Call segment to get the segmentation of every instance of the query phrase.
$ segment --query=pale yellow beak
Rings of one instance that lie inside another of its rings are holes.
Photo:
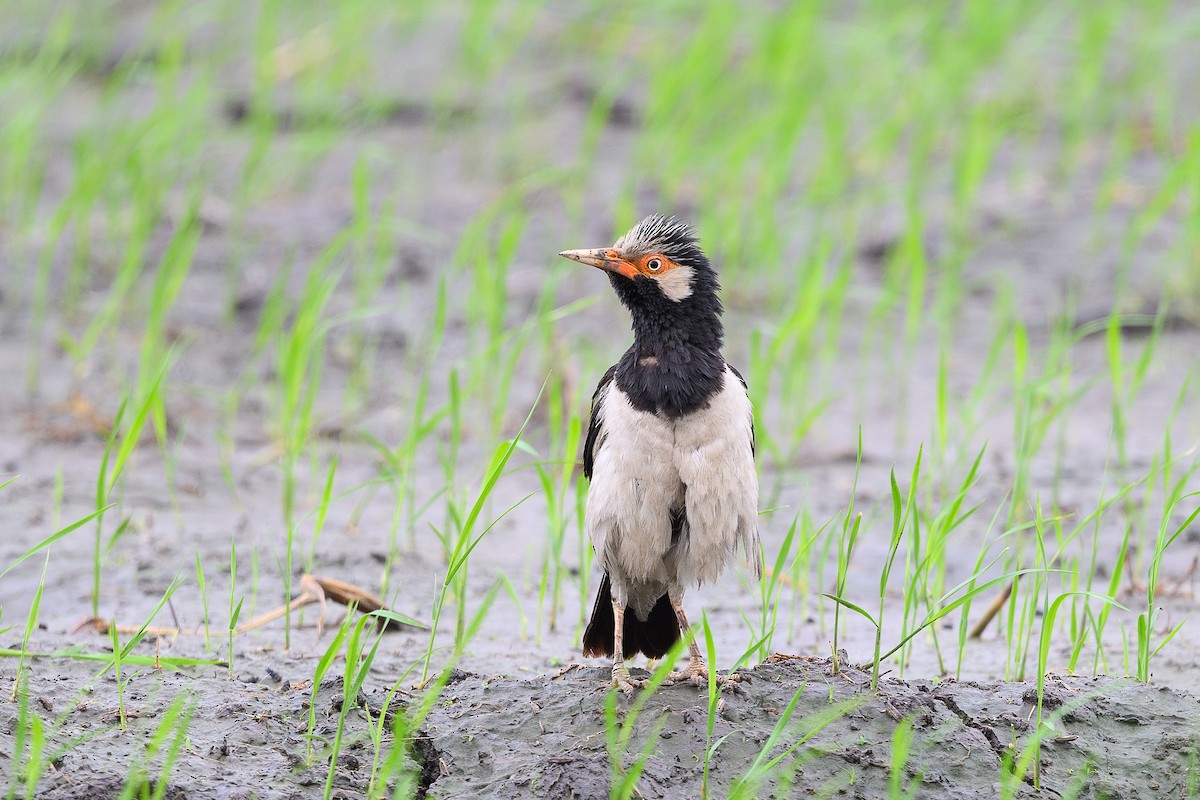
[[[630,262],[624,259],[617,250],[610,248],[598,248],[561,251],[559,255],[565,258],[610,272],[618,274],[632,280],[640,274],[637,268]]]

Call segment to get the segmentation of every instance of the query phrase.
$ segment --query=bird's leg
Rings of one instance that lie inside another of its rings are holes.
[[[699,686],[704,685],[708,679],[708,668],[697,641],[693,637],[689,639],[689,663],[685,669],[672,672],[666,679],[667,683],[689,682]],[[688,637],[690,630],[690,626],[683,608],[681,597],[674,592],[669,592],[669,598],[675,613],[683,636]]]
[[[669,683],[689,682],[697,686],[705,686],[709,678],[709,670],[699,645],[694,636],[689,641],[689,664],[682,670],[672,672],[665,681]],[[681,593],[669,592],[670,601],[676,615],[683,636],[688,637],[690,630],[690,626],[683,608]],[[712,677],[720,684],[738,682],[738,677],[734,675],[723,676],[715,673]]]
[[[612,670],[612,685],[618,688],[628,696],[632,695],[635,689],[645,685],[644,681],[636,680],[632,678],[624,662],[623,645],[623,625],[625,610],[625,606],[614,597],[613,601],[614,623],[614,643],[613,647],[614,659]]]

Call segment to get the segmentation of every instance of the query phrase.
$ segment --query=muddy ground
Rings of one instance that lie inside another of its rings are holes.
[[[616,743],[612,721],[627,720],[633,701],[620,697],[613,717],[606,712],[606,667],[580,666],[519,677],[456,671],[412,740],[396,786],[405,796],[471,798],[530,797],[594,799],[608,798],[613,761],[642,770],[637,789],[643,797],[688,798],[697,796],[704,752],[717,741],[707,780],[711,796],[763,796],[884,797],[891,785],[915,797],[1185,797],[1194,791],[1198,701],[1193,693],[1113,678],[1051,677],[1044,688],[1045,727],[1038,775],[1034,776],[1030,758],[1036,690],[1031,684],[884,679],[873,692],[869,673],[851,667],[834,673],[830,659],[777,656],[739,674],[741,682],[718,698],[710,738],[708,694],[688,685],[661,688],[640,708],[628,739]],[[169,798],[321,797],[329,780],[336,798],[363,797],[375,766],[369,728],[392,700],[381,687],[364,689],[347,706],[341,754],[332,772],[320,746],[309,748],[309,707],[315,708],[314,736],[332,740],[345,702],[342,678],[328,678],[312,692],[310,659],[262,653],[244,655],[235,679],[211,672],[142,671],[128,686],[129,731],[119,730],[112,680],[91,681],[81,694],[79,678],[40,669],[29,690],[39,712],[64,719],[82,743],[56,758],[38,797],[79,799],[116,796],[145,749],[142,736],[157,725],[155,714],[180,694],[197,699],[185,745],[168,780],[151,782]],[[751,770],[786,713],[789,717],[764,762],[798,743],[779,769],[762,775]],[[893,771],[894,736],[902,719],[914,735],[902,770]],[[11,731],[16,710],[11,702],[0,709],[0,726]],[[401,694],[396,710],[418,701]]]
[[[154,624],[182,628],[180,635],[148,639],[136,652],[222,659],[230,541],[238,541],[243,619],[281,603],[282,479],[275,453],[271,365],[244,363],[261,305],[286,252],[305,266],[352,216],[349,176],[357,155],[370,146],[412,157],[373,185],[411,179],[418,195],[378,304],[396,310],[368,322],[380,345],[369,400],[348,419],[341,399],[352,365],[339,361],[337,333],[316,406],[326,425],[303,469],[301,507],[314,506],[328,457],[339,456],[338,487],[348,489],[377,477],[379,460],[362,433],[397,442],[412,388],[407,379],[437,285],[464,224],[512,181],[479,144],[491,125],[509,125],[552,165],[570,163],[588,110],[566,69],[543,81],[545,114],[516,120],[491,105],[449,132],[421,114],[401,115],[339,137],[304,179],[251,207],[240,235],[252,242],[229,317],[227,261],[239,246],[229,225],[210,223],[171,322],[181,352],[168,401],[176,437],[175,492],[167,484],[162,454],[152,443],[139,449],[125,476],[119,504],[131,526],[105,560],[100,614],[128,626],[145,621],[177,573],[186,581]],[[1006,645],[996,626],[967,647],[959,681],[948,679],[926,640],[873,693],[860,669],[832,671],[830,620],[786,592],[787,618],[771,648],[781,654],[745,670],[716,713],[713,741],[725,737],[711,764],[712,796],[723,796],[750,766],[796,693],[801,693],[784,739],[789,745],[812,730],[833,701],[852,706],[805,741],[760,791],[764,796],[794,778],[793,795],[876,797],[888,795],[893,736],[900,720],[911,719],[916,736],[900,782],[921,797],[996,797],[1006,768],[1030,742],[1033,683],[1004,681]],[[434,709],[402,752],[414,792],[432,797],[606,797],[612,770],[605,706],[606,665],[578,653],[579,588],[565,584],[564,622],[551,631],[538,618],[537,580],[546,527],[543,505],[536,496],[490,531],[472,558],[468,601],[473,612],[501,573],[513,583],[518,602],[500,592]],[[321,742],[309,758],[306,734],[312,675],[331,634],[318,632],[310,609],[285,652],[281,627],[267,626],[236,639],[231,679],[223,666],[129,670],[127,733],[119,730],[115,679],[90,662],[57,657],[28,662],[28,707],[51,725],[52,766],[39,784],[38,797],[88,798],[116,796],[165,710],[181,693],[197,702],[164,796],[174,798],[321,797],[330,767]],[[844,510],[851,497],[857,428],[863,425],[864,463],[855,502],[871,519],[852,568],[850,596],[869,597],[885,552],[889,468],[905,475],[928,428],[938,367],[932,336],[923,337],[900,369],[861,332],[883,285],[878,249],[859,254],[840,352],[819,376],[830,404],[794,464],[764,466],[765,506],[786,508],[763,517],[763,548],[772,555],[801,506],[820,523]],[[985,190],[949,378],[952,393],[968,390],[988,349],[998,286],[1011,287],[1036,354],[1071,297],[1079,320],[1111,309],[1120,235],[1137,207],[1118,203],[1094,217],[1098,176],[1086,170],[1062,183],[1036,158],[1007,164],[1003,156]],[[0,374],[22,376],[31,347],[43,352],[39,385],[32,395],[17,378],[0,382],[0,475],[21,477],[0,493],[0,565],[7,565],[52,531],[90,512],[104,441],[94,420],[111,420],[139,344],[132,319],[82,371],[51,341],[30,341],[25,251],[0,245]],[[1066,641],[1052,648],[1047,696],[1054,727],[1044,743],[1039,788],[1017,780],[1013,796],[1178,797],[1196,791],[1200,643],[1190,625],[1154,660],[1150,686],[1126,679],[1114,630],[1107,678],[1066,676]],[[1200,333],[1183,317],[1167,328],[1130,416],[1128,475],[1114,474],[1103,336],[1083,339],[1073,356],[1078,381],[1095,380],[1034,470],[1035,491],[1052,491],[1060,508],[1092,508],[1112,482],[1144,474],[1163,443],[1163,426],[1200,349]],[[79,624],[90,615],[91,529],[85,529],[0,578],[1,646],[16,648],[45,565],[44,595],[30,650],[106,652],[108,639]],[[626,115],[615,115],[603,137],[582,241],[569,241],[557,198],[530,196],[532,220],[509,278],[510,321],[528,313],[564,247],[603,244],[611,231],[612,173],[630,159],[634,137]],[[627,751],[614,757],[626,766],[661,724],[638,787],[641,797],[699,797],[708,713],[703,692],[679,685],[657,692],[638,716]],[[362,692],[349,705],[345,745],[333,774],[333,797],[362,797],[374,754],[365,730],[398,680],[400,704],[417,703],[412,666],[424,652],[426,633],[405,631],[386,635]],[[394,503],[382,492],[359,507],[358,497],[331,507],[312,570],[374,589],[380,585]],[[953,541],[947,585],[967,576],[994,510],[1009,490],[1013,468],[1012,411],[1000,398],[957,451],[988,449],[974,497],[990,506]],[[392,555],[389,604],[426,622],[444,562],[427,523]],[[599,293],[602,301],[559,323],[561,336],[593,344],[610,361],[627,345],[624,314],[595,275],[576,273],[559,279],[561,303]],[[743,623],[758,602],[737,571],[688,597],[693,618],[706,611],[723,668],[754,638]],[[1167,288],[1161,269],[1178,225],[1168,217],[1135,256],[1126,306],[1154,309]],[[1188,567],[1200,553],[1200,536],[1192,530],[1172,549],[1162,604],[1167,628],[1196,611]],[[764,289],[727,285],[730,360],[745,362],[750,330],[771,325],[759,315]],[[45,204],[65,192],[71,131],[99,89],[81,81],[62,110]],[[235,82],[213,110],[226,117],[227,137],[212,144],[218,186],[233,182],[247,144],[234,113],[243,96]],[[0,775],[12,776],[19,704],[9,699],[18,662],[0,659]],[[519,360],[504,432],[513,434],[542,384],[546,364]],[[221,393],[248,373],[252,377],[232,431],[229,483],[220,458]],[[495,443],[468,425],[459,472],[464,484],[477,485]],[[327,678],[316,693],[316,734],[331,737],[343,698],[341,679]],[[493,516],[540,485],[528,470],[505,477],[491,506]],[[870,658],[871,631],[852,619],[839,641],[853,666]],[[439,453],[434,445],[418,453],[419,498],[440,491]],[[1113,517],[1099,529],[1099,568],[1111,573],[1123,521]],[[1200,438],[1200,419],[1184,410],[1170,434],[1179,453]],[[1153,188],[1166,166],[1150,156],[1130,165],[1130,183]],[[460,309],[445,344],[447,365],[469,354]],[[196,556],[205,564],[213,642],[204,644],[204,606],[193,575]],[[897,234],[894,218],[883,217],[872,234],[885,251]],[[585,405],[597,374],[575,374],[575,403]],[[86,302],[101,303],[108,279],[97,269]],[[419,81],[400,80],[415,109],[424,102]],[[893,631],[900,587],[891,587],[888,624]],[[343,311],[353,303],[344,285],[332,304]],[[1113,617],[1132,636],[1133,613]],[[432,56],[418,47],[410,71]],[[530,440],[546,441],[538,416]],[[624,718],[633,702],[621,697],[617,717]],[[52,315],[47,329],[73,324]]]

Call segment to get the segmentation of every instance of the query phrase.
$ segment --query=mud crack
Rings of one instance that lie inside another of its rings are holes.
[[[1005,763],[1005,755],[1008,750],[1007,746],[1001,742],[999,738],[991,727],[977,721],[961,708],[951,695],[934,694],[934,697],[945,705],[947,709],[956,715],[965,727],[978,731],[987,741],[1003,768]],[[1021,780],[1032,787],[1036,785],[1031,775],[1022,775]]]
[[[998,759],[1002,759],[1007,748],[999,739],[995,732],[991,727],[977,721],[961,708],[952,696],[937,694],[933,696],[949,710],[956,715],[965,726],[979,732],[988,742]]]
[[[433,784],[442,776],[442,756],[439,750],[433,745],[432,740],[423,729],[418,731],[411,745],[411,752],[414,759],[420,768],[415,796],[420,800],[424,800]]]

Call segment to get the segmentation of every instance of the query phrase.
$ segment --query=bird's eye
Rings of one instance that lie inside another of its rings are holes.
[[[662,266],[662,260],[658,258],[653,258],[648,261],[646,265],[649,270],[655,272],[661,270]]]

